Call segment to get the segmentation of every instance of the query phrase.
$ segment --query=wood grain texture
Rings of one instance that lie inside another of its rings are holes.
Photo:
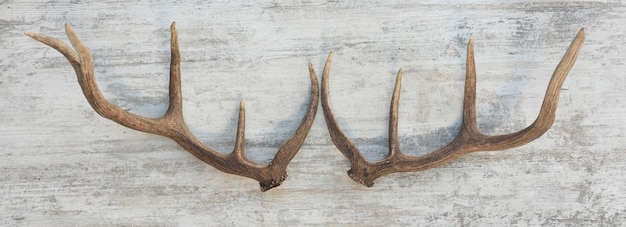
[[[8,0],[0,2],[0,207],[0,226],[213,226],[259,224],[270,226],[317,225],[455,225],[470,226],[493,225],[592,225],[619,226],[626,221],[626,117],[625,73],[626,5],[618,1],[445,1],[291,1],[287,3],[268,1],[157,2],[153,1],[52,1],[41,3]],[[447,165],[421,172],[393,174],[378,180],[374,188],[365,188],[345,176],[350,164],[332,144],[320,111],[306,141],[287,169],[290,176],[280,187],[262,194],[253,180],[222,173],[198,160],[168,139],[127,129],[97,115],[83,98],[72,69],[63,56],[23,35],[26,30],[64,38],[63,23],[70,23],[93,52],[96,76],[106,99],[128,111],[150,117],[160,116],[168,108],[169,24],[176,20],[179,34],[185,118],[192,132],[207,145],[225,153],[233,147],[239,99],[246,99],[246,156],[255,163],[268,164],[281,142],[293,134],[305,111],[310,87],[307,65],[311,61],[319,72],[328,52],[334,49],[332,100],[337,119],[347,136],[354,139],[368,161],[378,160],[387,153],[388,106],[397,69],[404,69],[398,133],[400,145],[408,155],[424,154],[448,143],[458,131],[461,123],[466,44],[470,35],[474,38],[477,72],[477,110],[479,130],[487,134],[503,134],[521,130],[537,117],[547,82],[574,33],[585,26],[588,39],[563,86],[555,123],[545,135],[525,146],[496,153],[480,152],[467,155]]]

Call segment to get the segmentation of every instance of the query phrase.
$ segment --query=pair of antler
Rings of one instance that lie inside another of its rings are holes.
[[[76,72],[79,84],[88,102],[98,114],[129,128],[170,138],[202,161],[224,172],[254,179],[260,182],[261,191],[265,191],[278,186],[287,178],[286,167],[301,147],[313,123],[316,114],[319,96],[319,84],[311,63],[309,69],[311,84],[311,93],[309,106],[304,117],[295,134],[281,145],[273,160],[266,167],[249,161],[244,154],[245,111],[244,100],[240,102],[240,107],[235,146],[232,153],[223,154],[213,150],[202,143],[190,132],[183,119],[181,86],[180,57],[175,23],[171,24],[171,55],[169,97],[169,108],[163,116],[158,118],[149,118],[130,113],[107,101],[100,92],[94,76],[93,59],[90,51],[70,26],[66,23],[65,30],[74,50],[59,39],[26,31],[26,35],[55,49],[66,57]],[[489,151],[506,149],[523,145],[537,138],[549,129],[554,121],[558,98],[563,82],[574,63],[584,41],[584,30],[581,29],[553,74],[539,116],[533,124],[519,132],[500,136],[490,136],[479,133],[476,123],[475,96],[476,80],[473,51],[473,42],[471,37],[468,46],[463,121],[460,132],[454,140],[444,147],[427,155],[413,157],[402,154],[399,148],[397,130],[399,97],[401,84],[402,70],[398,72],[390,110],[389,141],[389,155],[384,159],[374,163],[366,161],[357,148],[340,129],[333,114],[329,94],[329,75],[333,52],[329,54],[322,74],[322,106],[327,124],[332,140],[336,146],[348,159],[352,166],[348,174],[355,181],[370,187],[378,177],[391,173],[423,170],[447,163],[464,154],[476,151]]]

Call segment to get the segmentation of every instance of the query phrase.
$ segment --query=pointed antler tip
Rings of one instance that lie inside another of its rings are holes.
[[[173,21],[170,27],[172,29],[170,30],[175,30],[176,28],[176,23],[177,22]]]
[[[403,70],[400,68],[397,74],[396,79],[396,89],[400,87],[397,87],[401,85],[401,83],[403,75]],[[395,90],[394,92],[394,97],[395,95]]]
[[[393,90],[398,89],[401,84],[402,79],[403,75],[403,70],[400,68],[397,74],[396,79],[396,86],[395,84],[396,88]],[[394,97],[396,95],[394,90]]]
[[[73,33],[73,29],[69,23],[65,23],[65,29],[66,33]]]
[[[309,75],[312,83],[317,83],[317,76],[313,67],[313,64],[311,63],[308,64]]]
[[[331,50],[328,55],[327,58],[327,62],[333,61],[332,60],[334,55],[334,51]]]
[[[24,35],[31,37],[31,38],[34,37],[35,33],[27,31],[23,33],[25,34]]]

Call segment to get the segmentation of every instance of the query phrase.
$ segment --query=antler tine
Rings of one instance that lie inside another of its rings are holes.
[[[332,50],[328,55],[327,60],[326,60],[322,77],[321,99],[322,107],[331,139],[335,145],[349,160],[353,167],[348,173],[350,176],[352,170],[361,168],[359,167],[366,163],[357,147],[352,142],[344,133],[338,125],[332,109],[332,105],[330,101],[329,86],[329,80],[331,64],[332,62],[334,54]]]
[[[236,135],[235,145],[232,153],[235,155],[236,159],[243,161],[249,162],[246,158],[244,153],[245,141],[245,103],[243,99],[240,102],[238,120]]]
[[[280,147],[274,158],[266,168],[270,169],[275,173],[271,181],[267,181],[261,183],[261,190],[264,191],[280,185],[287,177],[286,170],[287,165],[295,156],[297,152],[303,144],[304,141],[314,121],[317,112],[319,100],[319,82],[310,62],[309,65],[309,73],[311,82],[311,86],[310,102],[305,115],[299,126],[296,130],[293,136],[286,140]]]
[[[520,146],[528,143],[544,134],[552,125],[554,121],[561,88],[569,72],[573,66],[584,43],[585,39],[585,31],[583,27],[571,43],[563,57],[555,69],[548,85],[542,106],[536,120],[528,127],[518,132],[505,135],[493,136],[486,136],[486,141],[488,145],[481,146],[480,149],[484,150],[505,149]]]
[[[75,70],[77,75],[78,82],[87,100],[92,107],[99,115],[112,120],[127,127],[137,130],[162,135],[166,132],[157,129],[155,120],[134,114],[133,114],[118,107],[107,101],[102,94],[98,86],[95,78],[93,60],[92,55],[89,49],[80,38],[70,25],[66,23],[65,28],[67,36],[76,51],[79,64],[78,70]]]
[[[401,83],[403,71],[400,69],[397,74],[396,80],[393,93],[390,107],[389,132],[389,152],[388,157],[392,157],[402,155],[399,147],[398,132],[398,118],[399,98],[401,91]]]
[[[275,158],[273,160],[270,165],[283,165],[287,163],[295,156],[296,152],[302,145],[311,127],[316,115],[318,107],[319,99],[319,84],[317,76],[313,70],[313,66],[309,62],[309,73],[312,86],[311,91],[311,102],[301,123],[292,137],[285,141],[280,147]]]
[[[80,63],[78,57],[74,51],[66,44],[62,41],[58,39],[43,35],[31,32],[25,32],[24,34],[32,38],[53,48],[62,54],[68,60],[75,70],[79,71]]]
[[[466,70],[466,74],[464,94],[463,115],[462,123],[460,133],[459,131],[459,136],[463,136],[469,138],[480,134],[477,126],[476,111],[476,72],[474,54],[473,43],[473,39],[474,38],[470,37],[468,43],[467,49]]]
[[[345,135],[337,125],[329,98],[328,90],[329,84],[327,71],[322,77],[322,104],[328,128],[332,139],[337,148],[346,156],[351,164],[351,168],[348,174],[354,180],[369,187],[373,186],[375,180],[379,177],[396,172],[407,172],[424,170],[448,163],[462,155],[476,151],[488,151],[501,150],[521,146],[539,137],[549,129],[554,121],[560,90],[567,75],[574,64],[586,37],[582,28],[570,45],[566,53],[555,70],[548,86],[540,112],[536,120],[528,127],[518,132],[505,135],[492,136],[481,134],[478,129],[476,121],[476,73],[472,37],[468,40],[466,75],[463,110],[463,120],[459,134],[447,145],[431,153],[416,157],[403,155],[399,148],[397,135],[398,113],[398,105],[401,85],[402,69],[398,72],[390,109],[389,136],[389,144],[390,150],[388,156],[382,160],[372,163],[365,160],[356,147]]]
[[[169,98],[169,106],[167,112],[160,118],[148,118],[131,113],[116,106],[106,100],[99,89],[94,75],[93,60],[89,49],[81,40],[68,23],[65,27],[67,36],[76,52],[61,40],[47,36],[30,32],[25,32],[26,35],[55,49],[64,55],[72,65],[77,75],[79,84],[88,102],[97,113],[126,127],[145,132],[164,136],[173,140],[200,160],[224,172],[254,179],[260,182],[261,191],[265,191],[280,185],[287,178],[286,169],[288,164],[302,145],[313,123],[315,117],[319,95],[319,86],[315,75],[311,73],[311,93],[309,106],[305,115],[294,135],[285,142],[280,148],[272,162],[267,167],[256,164],[247,159],[244,154],[245,128],[245,105],[242,99],[239,114],[235,146],[231,154],[223,154],[213,150],[202,143],[190,132],[183,119],[180,64],[180,54],[178,44],[178,37],[175,21],[171,26],[171,52]]]
[[[346,157],[351,164],[351,168],[347,172],[348,174],[353,180],[369,187],[373,186],[373,180],[368,177],[369,173],[375,165],[365,160],[358,148],[354,144],[345,134],[338,125],[332,109],[332,105],[330,101],[329,86],[330,69],[333,57],[333,52],[331,51],[328,56],[324,69],[322,77],[322,88],[321,99],[322,107],[327,125],[327,126],[331,139],[340,152]],[[393,116],[394,109],[392,105],[391,114]],[[398,91],[400,90],[397,82],[396,87]],[[401,79],[401,74],[397,81]],[[390,122],[390,126],[395,123]],[[397,116],[397,107],[395,110]],[[392,129],[390,129],[390,134],[392,133]],[[379,162],[385,162],[387,159]]]
[[[178,34],[176,28],[176,24],[177,23],[173,22],[170,27],[171,33],[171,40],[170,47],[171,51],[170,72],[169,97],[169,106],[167,111],[165,115],[173,118],[177,118],[183,121],[182,106],[182,87],[180,65],[180,54],[178,42]]]

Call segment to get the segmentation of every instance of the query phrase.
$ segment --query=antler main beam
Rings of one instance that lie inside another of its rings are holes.
[[[477,126],[475,101],[476,93],[476,73],[474,61],[473,41],[470,37],[467,49],[467,61],[462,124],[459,134],[447,145],[431,153],[421,156],[407,156],[400,151],[397,134],[398,116],[398,105],[401,86],[402,70],[398,72],[390,108],[389,137],[389,152],[386,158],[376,162],[367,162],[358,149],[343,132],[337,123],[332,108],[329,91],[329,79],[330,69],[333,53],[329,53],[322,76],[322,88],[321,101],[328,129],[334,144],[347,158],[351,164],[348,174],[353,180],[369,187],[373,186],[375,180],[382,176],[397,172],[408,172],[424,170],[445,164],[465,154],[478,151],[493,151],[507,149],[524,145],[536,139],[546,132],[553,124],[561,87],[568,73],[574,64],[585,39],[584,29],[581,29],[570,45],[563,58],[556,68],[549,83],[543,103],[538,117],[530,126],[516,133],[496,136],[485,135],[480,133]]]
[[[178,36],[174,22],[171,27],[171,53],[169,99],[169,108],[163,116],[158,118],[149,118],[130,113],[107,101],[99,90],[94,74],[93,58],[89,49],[81,40],[69,24],[65,25],[66,34],[76,52],[61,40],[44,35],[28,32],[24,34],[57,50],[66,57],[76,72],[79,85],[92,108],[100,115],[129,128],[145,132],[164,136],[173,140],[200,160],[224,172],[254,179],[260,182],[261,191],[265,191],[280,185],[287,177],[286,170],[287,166],[302,145],[314,121],[317,109],[319,94],[319,87],[317,77],[309,64],[311,84],[310,102],[305,115],[295,134],[282,144],[274,158],[266,167],[252,162],[245,157],[244,152],[245,112],[244,100],[241,100],[235,146],[233,153],[225,154],[215,151],[201,143],[190,131],[184,121],[182,110],[181,76],[180,69],[180,56],[178,44]]]

